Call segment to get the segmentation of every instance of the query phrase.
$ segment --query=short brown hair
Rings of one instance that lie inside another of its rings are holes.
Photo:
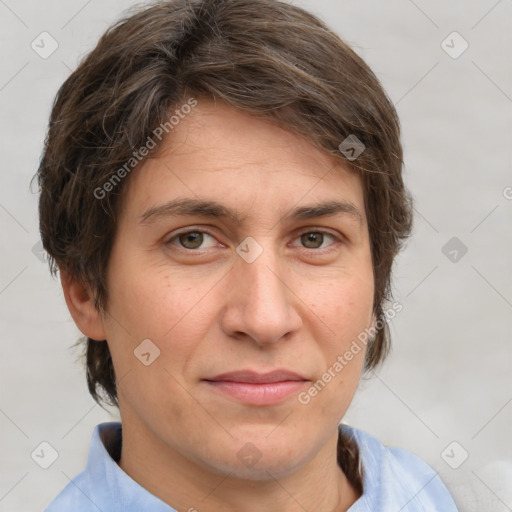
[[[60,88],[54,102],[38,174],[41,192],[39,205],[41,238],[54,274],[59,268],[90,286],[98,309],[106,308],[108,296],[105,274],[115,234],[120,202],[126,179],[105,190],[104,186],[147,140],[156,127],[166,122],[169,109],[184,103],[191,96],[221,100],[252,115],[263,116],[299,135],[307,137],[315,146],[330,153],[361,176],[364,189],[375,285],[374,312],[377,319],[383,318],[385,301],[391,298],[391,271],[394,258],[412,229],[412,201],[402,181],[402,153],[399,123],[395,109],[374,74],[359,56],[320,20],[301,8],[276,0],[170,0],[161,1],[129,13],[106,31],[97,44]],[[98,403],[102,400],[117,405],[116,380],[108,344],[86,339],[87,380],[90,393]],[[365,364],[367,370],[375,367],[387,355],[390,340],[387,322],[368,346]],[[340,151],[340,144],[350,136],[364,144],[364,150],[355,160]],[[104,191],[100,199],[95,192],[99,187]]]

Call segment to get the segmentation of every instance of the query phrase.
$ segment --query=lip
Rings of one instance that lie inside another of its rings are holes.
[[[216,391],[245,403],[253,405],[274,405],[284,401],[292,395],[297,393],[309,380],[294,372],[280,369],[265,373],[260,373],[248,370],[227,373],[203,380],[210,388]]]
[[[251,370],[243,370],[232,372],[224,373],[211,378],[204,379],[210,381],[228,381],[246,383],[272,383],[286,381],[303,381],[308,379],[294,372],[284,369],[277,369],[269,372],[263,373]]]

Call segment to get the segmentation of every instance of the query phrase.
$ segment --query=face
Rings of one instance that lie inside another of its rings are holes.
[[[200,101],[189,115],[180,120],[158,156],[134,171],[127,186],[108,270],[108,305],[102,323],[115,366],[123,428],[136,433],[149,451],[167,452],[211,471],[257,479],[266,474],[287,475],[314,458],[334,435],[355,391],[363,367],[364,349],[345,357],[357,335],[371,324],[374,285],[361,179],[308,142],[270,123],[224,105]],[[259,459],[255,466],[247,462],[252,457]]]

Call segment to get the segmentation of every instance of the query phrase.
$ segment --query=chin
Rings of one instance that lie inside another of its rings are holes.
[[[209,464],[213,466],[212,470],[232,479],[238,479],[258,482],[284,478],[294,473],[301,464],[299,460],[294,457],[290,457],[290,451],[286,449],[280,450],[273,449],[256,451],[253,446],[248,444],[243,446],[241,450],[233,452],[232,458],[226,459],[224,450],[221,460],[209,460]],[[295,447],[296,456],[297,451]]]

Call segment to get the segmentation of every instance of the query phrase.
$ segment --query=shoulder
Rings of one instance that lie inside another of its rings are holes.
[[[135,481],[118,466],[117,462],[121,453],[122,441],[122,427],[120,422],[111,422],[97,425],[92,436],[86,468],[69,482],[66,486],[44,511],[47,512],[96,512],[100,511],[109,512],[121,512],[148,510],[155,512],[176,512],[175,510],[148,491]]]
[[[427,511],[438,510],[442,507],[443,512],[458,512],[449,492],[436,471],[418,456],[405,449],[385,446],[373,436],[363,431],[344,425],[339,426],[345,434],[353,436],[358,446],[360,462],[363,475],[363,491],[362,502],[382,510],[387,510],[397,506],[402,512],[411,511]],[[359,509],[354,508],[354,512]]]
[[[106,504],[110,507],[112,498],[108,498],[109,493],[108,484],[113,482],[116,469],[116,462],[111,458],[111,454],[116,452],[119,448],[120,440],[121,424],[117,422],[98,424],[93,432],[91,440],[86,468],[67,483],[63,490],[59,493],[45,510],[45,512],[68,512],[72,510],[76,512],[85,512],[102,510]]]

